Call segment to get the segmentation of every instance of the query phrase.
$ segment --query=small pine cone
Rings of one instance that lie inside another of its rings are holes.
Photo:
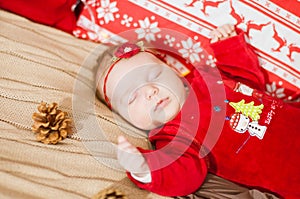
[[[109,188],[111,189],[106,189],[101,191],[95,195],[94,195],[92,199],[128,199],[127,196],[123,195],[125,194],[121,192],[122,191],[115,189],[113,189]]]
[[[64,139],[69,135],[72,134],[72,120],[69,118],[67,113],[58,109],[58,104],[56,103],[48,104],[42,101],[38,107],[38,113],[33,113],[32,118],[34,122],[32,126],[32,130],[36,135],[37,140],[42,142],[46,144],[56,144],[60,141]]]

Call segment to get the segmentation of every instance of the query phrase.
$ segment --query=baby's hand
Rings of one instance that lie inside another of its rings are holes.
[[[229,37],[236,36],[237,34],[235,30],[235,29],[234,25],[230,24],[226,24],[224,25],[223,25],[211,31],[210,35],[211,37],[211,43],[212,43],[229,38]]]
[[[118,139],[118,160],[122,167],[126,170],[133,174],[137,175],[135,176],[144,177],[142,176],[146,174],[151,172],[148,165],[143,156],[138,149],[129,142],[128,141],[124,136],[119,136]]]

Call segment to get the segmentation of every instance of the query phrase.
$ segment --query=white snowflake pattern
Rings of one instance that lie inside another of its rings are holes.
[[[282,98],[284,98],[286,96],[284,92],[284,88],[277,88],[276,84],[277,83],[273,82],[270,84],[266,84],[266,93],[273,97]]]
[[[75,37],[80,37],[81,31],[79,30],[73,30],[73,33]]]
[[[175,38],[176,37],[171,37],[170,35],[166,35],[165,37],[164,44],[169,46],[172,47],[174,46]]]
[[[87,32],[88,38],[94,41],[99,41],[98,36],[98,35],[92,32]]]
[[[131,25],[132,20],[133,22],[133,18],[128,16],[129,15],[125,14],[123,16],[123,20],[121,20],[121,25],[125,25],[126,27],[130,27]]]
[[[114,17],[113,13],[117,12],[120,10],[116,7],[117,3],[116,1],[112,2],[109,1],[111,0],[101,0],[101,7],[97,8],[96,10],[98,14],[97,16],[99,19],[104,18],[104,20],[106,24],[110,22],[110,21],[114,21]]]
[[[200,42],[194,43],[193,42],[191,38],[189,38],[185,41],[181,41],[182,47],[184,48],[180,49],[179,50],[179,51],[182,55],[185,58],[189,58],[190,62],[193,63],[197,61],[198,62],[200,62],[200,58],[198,54],[199,53],[203,51],[202,47],[201,49],[201,44]]]
[[[85,4],[92,6],[92,7],[96,7],[100,5],[100,2],[97,0],[89,0],[85,2],[87,3]]]
[[[208,65],[214,68],[215,66],[216,68],[216,58],[215,58],[211,55],[209,55],[207,60],[206,61],[206,65]]]
[[[141,28],[140,28],[134,31],[138,34],[138,39],[140,39],[145,38],[148,42],[157,40],[155,38],[155,34],[161,31],[160,30],[157,26],[158,26],[158,22],[150,23],[150,21],[148,17],[147,17],[143,20],[139,20],[139,24]]]

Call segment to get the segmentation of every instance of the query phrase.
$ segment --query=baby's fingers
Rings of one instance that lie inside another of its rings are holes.
[[[218,37],[222,36],[220,35],[222,34],[218,31],[220,30],[215,29],[211,31],[210,34],[211,38]]]
[[[226,24],[218,28],[220,31],[221,33],[222,31],[222,35],[226,35],[226,36],[230,35],[233,31],[235,31],[234,25],[230,24]]]
[[[234,26],[229,24],[225,24],[225,25],[219,27],[215,30],[218,32],[218,38],[226,38],[230,35],[233,30],[234,32]]]
[[[121,166],[126,170],[132,173],[145,173],[149,172],[149,168],[143,156],[135,146],[134,146],[129,142],[127,140],[124,136],[119,136],[118,139],[118,160]]]
[[[234,25],[230,24],[226,24],[224,25],[219,27],[211,31],[210,35],[211,37],[211,43],[217,42],[217,41],[225,39],[236,35],[235,29]]]
[[[126,151],[124,152],[131,153],[136,153],[140,152],[135,148],[137,147],[134,146],[129,142],[128,141],[124,136],[119,136],[118,139],[118,146],[119,150]]]

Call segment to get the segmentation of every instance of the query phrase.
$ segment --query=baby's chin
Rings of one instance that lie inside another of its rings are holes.
[[[146,130],[147,131],[158,128],[159,127],[163,125],[164,123],[165,122],[153,121],[147,124],[140,124],[132,123],[133,125],[134,126],[142,130]]]
[[[145,125],[139,127],[137,126],[139,128],[145,130],[150,130],[155,129],[161,127],[165,124],[172,120],[176,117],[177,114],[171,114],[173,115],[166,116],[162,118],[163,117],[158,117],[154,120],[153,120],[149,123]]]
[[[166,123],[168,122],[168,121],[164,119],[165,120],[160,120],[162,121],[155,119],[157,120],[153,120],[146,123],[144,122],[141,123],[137,122],[132,122],[131,120],[131,124],[136,127],[142,130],[146,130],[147,131],[152,130],[158,128],[162,126]]]
[[[171,106],[169,106],[163,111],[152,112],[150,116],[143,119],[141,118],[139,118],[134,121],[129,121],[131,124],[140,129],[145,130],[150,130],[158,128],[162,126],[172,120],[177,116],[180,111],[180,105],[176,103]]]

